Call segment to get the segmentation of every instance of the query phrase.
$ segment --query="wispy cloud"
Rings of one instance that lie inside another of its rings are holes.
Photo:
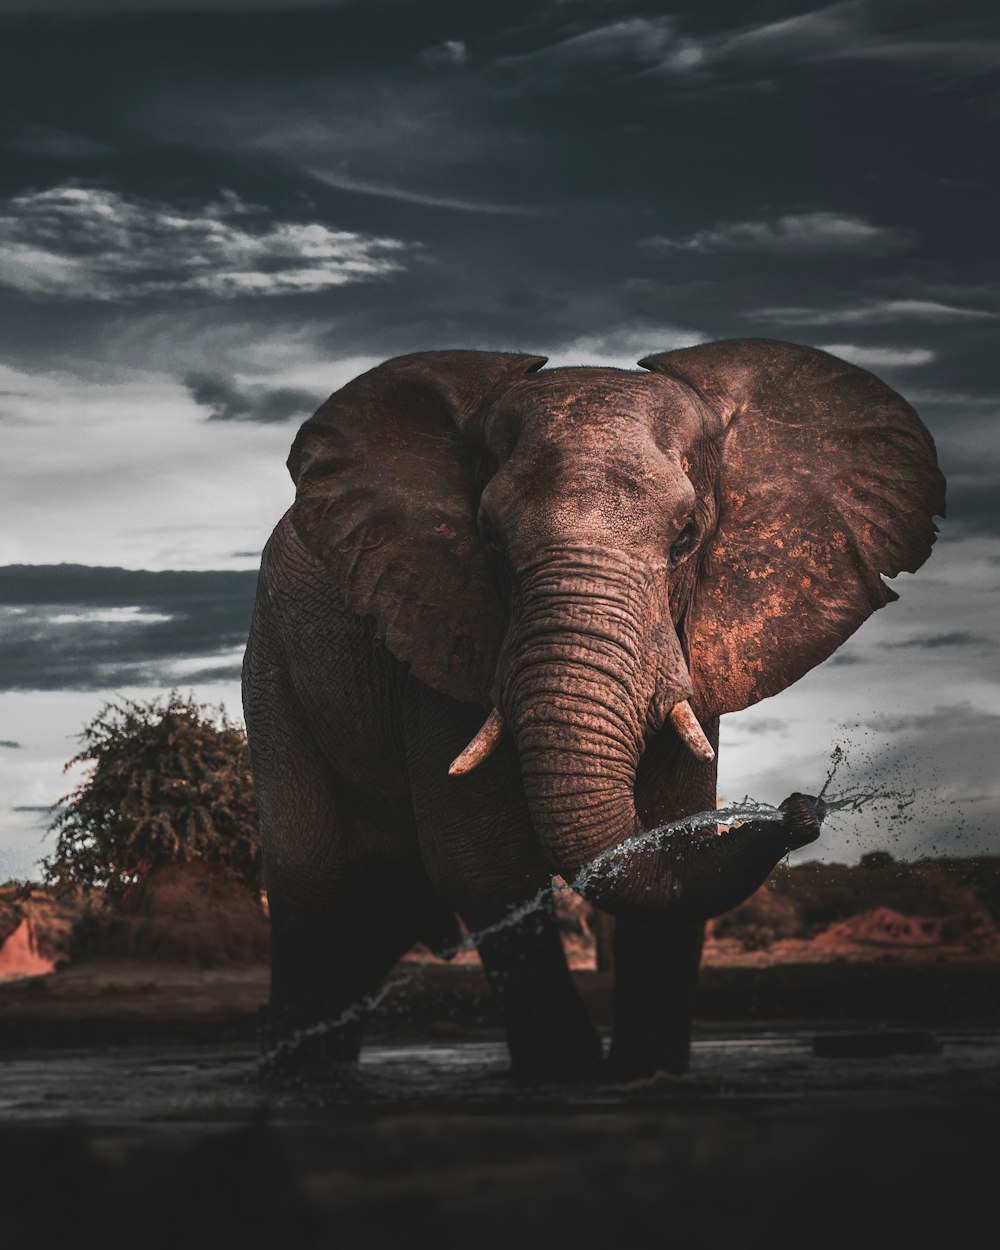
[[[927,365],[936,359],[935,351],[923,348],[906,348],[860,345],[845,343],[816,345],[822,350],[863,367],[913,367]]]
[[[520,86],[544,90],[556,88],[582,74],[611,74],[620,78],[656,70],[686,71],[700,64],[705,53],[698,42],[679,34],[676,20],[669,16],[652,17],[628,17],[573,34],[526,53],[499,58],[496,63],[499,69],[517,80]]]
[[[845,3],[823,6],[812,11],[728,33],[714,40],[712,55],[713,61],[772,61],[812,55],[828,55],[857,34],[864,21],[864,0],[849,0]]]
[[[552,210],[543,206],[530,206],[511,203],[485,201],[456,196],[440,195],[399,186],[389,182],[361,179],[341,172],[312,167],[304,171],[308,176],[333,189],[409,203],[424,207],[449,209],[465,212],[504,216],[548,216]]]
[[[1000,66],[1000,40],[971,37],[972,31],[961,6],[922,4],[901,5],[880,0],[843,0],[788,18],[726,33],[706,41],[703,60],[710,69],[728,73],[767,72],[789,64],[813,66],[827,62],[866,61],[917,73],[930,85],[977,77]]]
[[[682,19],[672,16],[625,17],[580,31],[578,24],[532,51],[498,59],[500,69],[516,75],[528,90],[552,90],[582,73],[627,81],[641,75],[693,86],[759,82],[792,68],[806,67],[814,74],[817,66],[867,62],[921,76],[930,86],[977,77],[1000,66],[1000,40],[975,37],[959,6],[901,5],[880,0],[843,0],[780,20],[695,34],[685,33]]]
[[[840,55],[864,59],[880,60],[918,68],[931,66],[956,78],[975,77],[1000,69],[1000,39],[912,38],[883,38],[853,49],[844,48]]]
[[[318,222],[283,222],[231,192],[223,192],[217,200],[194,208],[150,202],[101,188],[65,185],[12,197],[0,206],[0,284],[28,293],[71,299],[123,300],[143,296],[194,293],[220,298],[311,293],[395,274],[404,268],[401,256],[413,247],[399,240],[333,229]]]
[[[679,238],[658,234],[640,240],[641,250],[653,255],[682,251],[703,252],[760,252],[784,254],[805,254],[823,252],[882,253],[904,249],[914,241],[911,232],[894,227],[876,225],[859,216],[828,211],[816,211],[802,214],[786,214],[769,220],[761,219],[719,224],[686,237]]]
[[[793,325],[882,324],[904,321],[914,321],[935,323],[997,319],[1000,315],[992,310],[964,307],[926,299],[896,299],[892,300],[869,301],[853,306],[824,308],[805,306],[780,306],[760,308],[748,314],[751,319]]]

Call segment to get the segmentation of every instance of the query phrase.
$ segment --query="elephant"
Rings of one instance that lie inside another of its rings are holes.
[[[647,356],[637,370],[579,366],[544,369],[545,356],[469,350],[426,351],[387,360],[339,389],[298,431],[287,462],[297,495],[264,549],[242,683],[272,928],[268,1043],[321,1065],[349,1063],[360,1054],[362,1013],[354,1009],[417,940],[439,950],[458,940],[457,916],[473,931],[504,1027],[513,1073],[526,1079],[573,1079],[605,1072],[619,1080],[685,1070],[705,921],[748,898],[786,854],[819,836],[824,804],[796,792],[773,818],[680,833],[649,854],[631,840],[653,825],[715,810],[719,718],[779,692],[831,655],[872,612],[898,597],[880,578],[918,569],[930,553],[945,497],[932,439],[911,407],[873,374],[817,349],[777,341],[738,338]],[[558,874],[570,881],[586,871],[588,898],[615,919],[613,1034],[608,1056],[570,977],[550,907],[522,908]]]

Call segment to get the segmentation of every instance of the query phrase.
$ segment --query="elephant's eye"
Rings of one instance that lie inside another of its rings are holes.
[[[670,557],[673,562],[678,561],[683,553],[693,545],[696,533],[696,527],[693,519],[689,519],[670,548]]]
[[[502,557],[504,550],[504,545],[500,535],[489,520],[481,517],[479,526],[482,542],[487,551],[495,558]]]

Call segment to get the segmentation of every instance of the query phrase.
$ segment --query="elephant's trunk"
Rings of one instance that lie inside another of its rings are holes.
[[[673,629],[666,633],[650,619],[649,598],[653,581],[623,561],[613,564],[606,555],[598,569],[571,557],[551,562],[522,577],[521,606],[502,661],[502,715],[518,744],[524,786],[536,831],[553,870],[571,882],[583,880],[588,898],[607,910],[669,908],[686,915],[708,917],[743,899],[759,885],[788,847],[780,823],[767,826],[772,836],[744,828],[720,837],[687,836],[658,851],[643,847],[611,857],[609,852],[643,833],[634,798],[636,772],[648,731],[659,727],[670,709],[691,694],[690,680]]]
[[[654,692],[654,669],[649,660],[651,579],[627,561],[581,553],[548,560],[522,575],[519,611],[504,655],[502,672],[503,716],[517,742],[525,790],[538,836],[554,870],[572,882],[599,855],[642,832],[635,805],[634,786]],[[605,905],[613,894],[638,888],[634,872],[594,884]],[[690,695],[690,683],[677,647],[669,707]]]

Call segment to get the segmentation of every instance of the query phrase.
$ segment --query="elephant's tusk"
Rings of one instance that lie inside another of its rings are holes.
[[[502,736],[503,725],[498,712],[494,709],[490,713],[480,730],[449,767],[448,771],[451,776],[463,775],[470,772],[491,754]]]
[[[669,718],[678,734],[695,757],[706,762],[715,759],[715,753],[687,700],[683,700],[674,705],[669,714]]]

